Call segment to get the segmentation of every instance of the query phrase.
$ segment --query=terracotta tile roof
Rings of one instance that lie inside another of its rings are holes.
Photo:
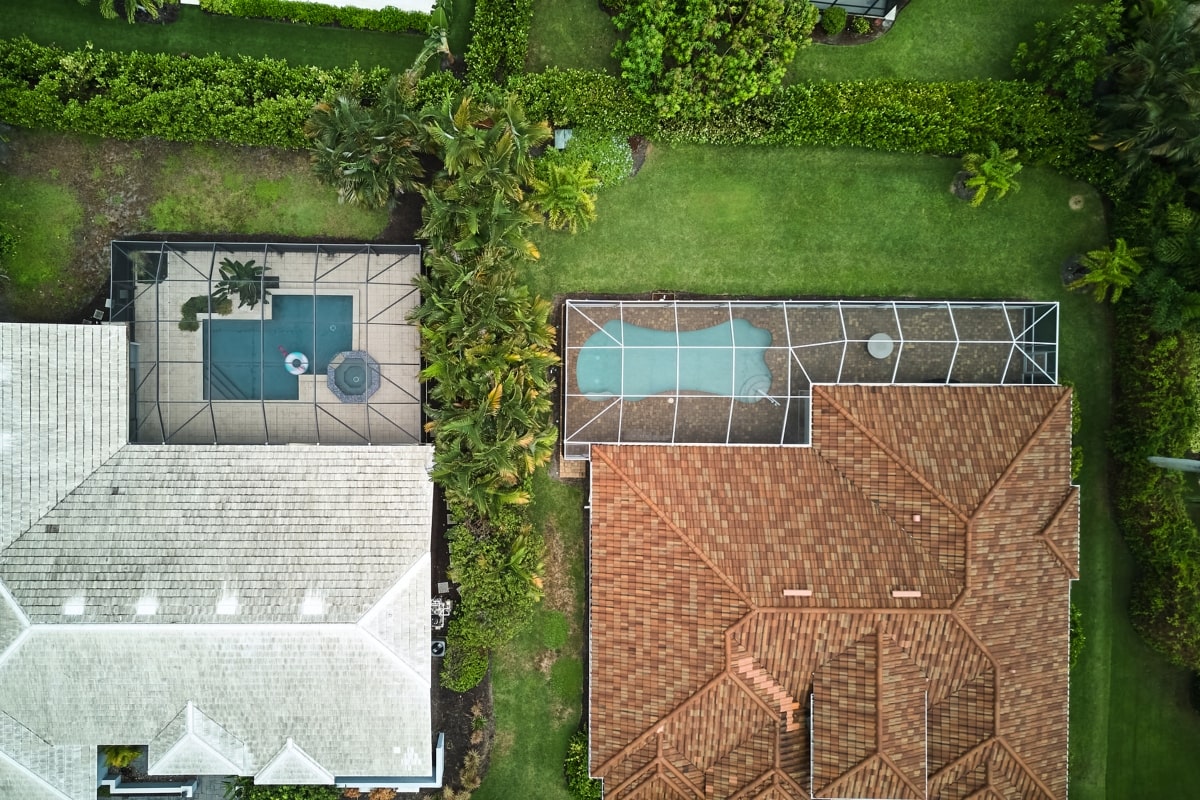
[[[1067,655],[1069,580],[1078,575],[1078,493],[1070,484],[1069,390],[1058,387],[835,387],[814,387],[812,448],[595,446],[592,455],[591,618],[591,769],[605,779],[608,798],[867,798],[1066,797]]]

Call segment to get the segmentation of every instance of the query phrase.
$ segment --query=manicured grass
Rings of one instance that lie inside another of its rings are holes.
[[[46,181],[0,175],[0,218],[6,221],[17,238],[15,252],[4,261],[9,278],[0,287],[6,300],[21,318],[44,319],[45,309],[54,307],[77,308],[92,297],[91,287],[79,287],[66,278],[72,258],[76,234],[83,217],[83,209],[76,195],[69,188]]]
[[[1061,287],[1058,264],[1071,252],[1098,244],[1105,235],[1097,198],[1091,190],[1045,171],[1022,172],[1023,190],[994,205],[972,210],[945,191],[957,164],[943,159],[849,151],[688,148],[656,148],[636,178],[599,196],[599,219],[590,230],[573,237],[542,231],[537,240],[543,259],[530,269],[530,278],[543,294],[626,293],[661,289],[708,294],[769,296],[1038,298],[1060,301],[1060,368],[1082,398],[1084,459],[1081,529],[1082,578],[1072,591],[1084,614],[1086,649],[1071,679],[1071,797],[1088,800],[1117,797],[1190,797],[1200,782],[1200,718],[1189,708],[1186,673],[1169,667],[1140,641],[1127,620],[1131,563],[1111,519],[1107,488],[1107,436],[1111,407],[1111,329],[1107,309]],[[1083,212],[1070,211],[1066,199],[1077,192],[1086,198]]]
[[[569,800],[562,769],[568,741],[580,724],[584,667],[582,659],[584,616],[582,491],[550,479],[543,471],[535,476],[533,519],[547,538],[546,567],[546,599],[532,625],[494,656],[492,670],[496,735],[491,764],[485,783],[473,795],[474,800],[509,800],[513,798],[538,798],[542,800]],[[569,629],[565,644],[554,647],[562,640],[562,616],[566,617]]]
[[[1054,298],[1061,294],[1058,264],[1072,253],[1097,246],[1104,240],[1100,203],[1092,189],[1043,170],[1027,169],[1021,175],[1022,191],[975,210],[947,191],[959,164],[957,160],[848,150],[676,147],[654,146],[640,175],[599,195],[597,223],[577,236],[540,230],[536,239],[543,256],[529,274],[535,288],[545,295],[569,292],[629,293],[660,289],[722,294],[777,295],[1000,297]],[[1070,211],[1067,200],[1076,193],[1086,198],[1083,211]]]
[[[157,181],[159,199],[151,205],[149,214],[153,229],[159,231],[225,233],[274,233],[286,236],[342,238],[368,240],[375,238],[387,224],[387,212],[382,210],[367,211],[355,206],[339,204],[333,189],[320,183],[303,169],[303,159],[289,157],[286,165],[250,161],[249,151],[226,147],[193,146],[183,153],[166,158]]]
[[[789,73],[789,80],[848,80],[891,77],[930,81],[978,78],[1012,79],[1011,61],[1018,43],[1032,39],[1035,22],[1053,19],[1083,0],[1009,0],[1005,2],[982,2],[978,0],[921,0],[911,3],[898,14],[894,27],[879,39],[860,46],[811,45],[800,52]]]
[[[82,7],[76,0],[42,0],[36,4],[36,14],[28,2],[0,0],[0,30],[7,37],[23,34],[40,44],[56,44],[73,50],[91,41],[98,49],[175,53],[241,55],[287,59],[290,63],[330,67],[350,67],[355,61],[362,67],[381,65],[397,72],[407,68],[423,45],[424,36],[320,27],[206,14],[195,6],[182,6],[179,21],[169,25],[131,25],[123,20],[103,20],[94,2]]]
[[[619,64],[610,56],[619,36],[611,21],[611,17],[599,7],[597,0],[534,0],[534,19],[530,34],[530,43],[527,63],[530,71],[540,71],[551,66],[605,71],[615,75],[620,73]]]

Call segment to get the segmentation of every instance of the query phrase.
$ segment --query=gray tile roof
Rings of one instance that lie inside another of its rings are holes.
[[[0,490],[0,547],[9,543],[71,491],[109,457],[126,444],[129,410],[128,369],[112,369],[113,364],[128,364],[125,326],[76,326],[0,323]]]
[[[416,776],[433,773],[429,638],[431,484],[429,447],[207,446],[128,445],[128,358],[123,327],[0,325],[0,574],[0,798],[91,800],[96,792],[97,745],[149,744],[152,773],[256,774],[259,782],[327,782],[337,775]]]
[[[354,622],[366,612],[427,549],[432,487],[425,473],[429,452],[421,447],[239,446],[129,446],[108,460],[2,553],[0,576],[33,622]],[[82,595],[86,600],[83,616],[63,617],[64,602]],[[323,614],[301,615],[301,603],[310,595],[324,602]],[[158,602],[154,615],[136,615],[136,605],[145,597]],[[237,598],[237,614],[217,614],[217,604],[224,598]]]

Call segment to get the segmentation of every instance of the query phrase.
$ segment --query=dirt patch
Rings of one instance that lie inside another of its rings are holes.
[[[544,543],[543,562],[545,574],[544,589],[544,602],[547,607],[562,613],[570,620],[573,616],[575,597],[571,585],[569,560],[559,534],[553,522],[547,521],[544,531]]]
[[[218,231],[154,232],[150,219],[150,207],[163,195],[162,176],[174,159],[194,163],[203,159],[197,146],[148,138],[130,142],[53,133],[12,130],[4,170],[12,175],[57,183],[72,190],[83,207],[83,221],[73,243],[73,258],[64,268],[61,284],[50,288],[39,308],[0,308],[0,319],[74,323],[104,304],[109,278],[109,243],[115,239],[165,239],[205,241],[334,241],[329,237],[301,237],[272,234],[236,235]],[[208,145],[204,148],[243,166],[258,178],[273,179],[310,170],[307,153],[273,148]],[[388,226],[373,241],[392,243],[411,243],[420,221],[421,199],[419,194],[403,195],[390,215]]]

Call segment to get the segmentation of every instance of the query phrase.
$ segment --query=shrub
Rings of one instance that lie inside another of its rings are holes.
[[[847,23],[848,15],[845,9],[839,6],[832,6],[824,10],[821,14],[821,26],[826,33],[831,36],[836,36],[845,30]]]
[[[1070,633],[1069,656],[1069,669],[1074,669],[1083,650],[1085,642],[1082,624],[1082,611],[1073,601],[1070,605],[1070,620],[1069,627]]]
[[[466,55],[468,82],[476,84],[503,84],[506,78],[523,74],[528,50],[529,31],[533,17],[532,0],[477,0],[471,27],[472,36]]]
[[[342,791],[332,786],[316,785],[256,785],[251,777],[235,777],[226,780],[226,797],[242,800],[339,800]]]
[[[994,191],[996,200],[1003,198],[1010,191],[1019,190],[1020,186],[1015,177],[1024,167],[1017,160],[1018,152],[1015,148],[1001,149],[995,141],[989,141],[987,154],[970,153],[964,156],[961,169],[969,175],[964,182],[966,187],[975,191],[970,206],[978,208]]]
[[[591,173],[599,182],[599,187],[616,185],[630,176],[633,170],[633,154],[627,137],[591,128],[577,128],[563,151],[548,150],[544,158],[570,167],[585,161],[591,164]]]
[[[870,19],[862,16],[855,16],[850,22],[851,29],[855,34],[864,35],[870,33],[872,26]]]
[[[410,32],[424,34],[430,25],[430,13],[405,11],[389,5],[377,10],[294,0],[200,0],[200,6],[206,12],[237,17],[269,19],[311,25],[335,25],[340,27],[388,32]]]
[[[569,791],[576,800],[601,800],[603,783],[590,777],[588,771],[588,735],[586,730],[580,729],[569,741],[564,766],[564,771]]]
[[[23,37],[0,41],[0,118],[21,126],[92,134],[125,140],[153,136],[175,141],[224,141],[232,143],[299,148],[306,144],[302,126],[314,104],[327,94],[354,90],[370,103],[378,97],[389,75],[383,67],[369,71],[292,67],[282,60],[218,56],[185,57],[161,53],[109,52],[86,47],[69,52],[56,47],[39,45]]]
[[[105,762],[108,767],[115,770],[124,770],[131,766],[138,758],[141,754],[143,750],[135,746],[106,746],[104,750]]]
[[[1091,103],[1096,84],[1108,69],[1108,59],[1111,48],[1125,39],[1122,30],[1123,0],[1111,0],[1103,5],[1079,4],[1053,22],[1037,22],[1033,44],[1021,43],[1011,64],[1016,74],[1034,81],[1078,104]]]
[[[488,652],[484,649],[459,646],[454,643],[454,637],[448,634],[448,645],[446,654],[443,660],[440,676],[441,683],[444,687],[456,692],[467,692],[479,684],[486,675],[489,663]]]

